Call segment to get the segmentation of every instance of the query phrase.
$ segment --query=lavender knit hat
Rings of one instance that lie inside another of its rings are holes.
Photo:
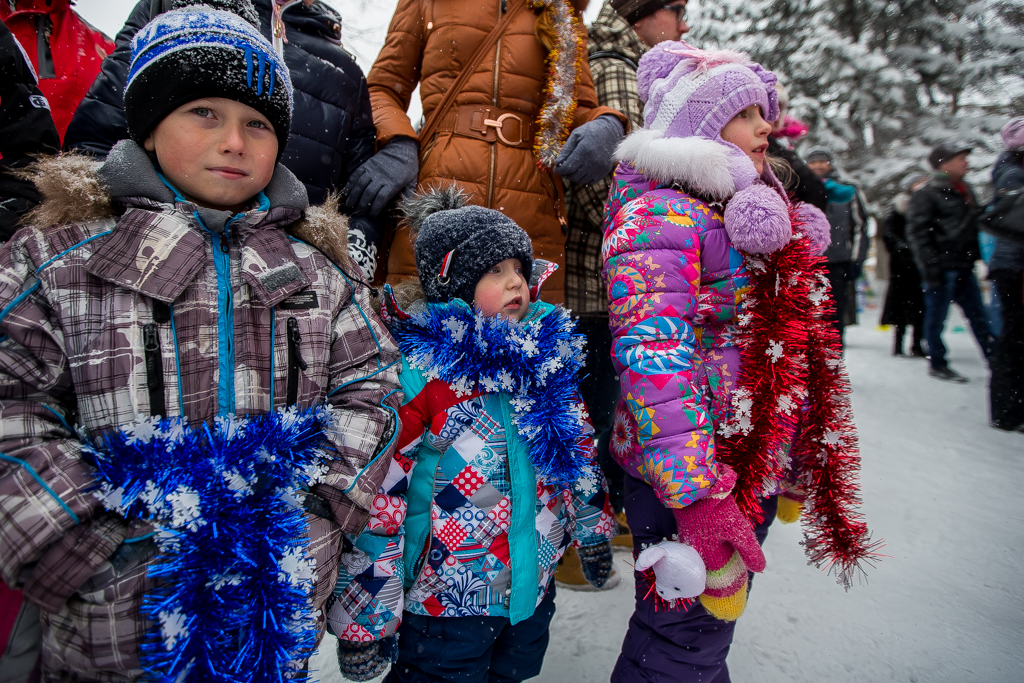
[[[716,140],[727,123],[742,110],[756,103],[760,108],[766,121],[775,121],[779,115],[778,97],[775,88],[777,81],[775,74],[752,62],[743,55],[732,51],[708,51],[697,49],[682,41],[664,41],[648,51],[640,60],[637,73],[639,95],[645,103],[644,116],[646,129],[664,131],[668,137],[685,137],[696,136]]]
[[[794,236],[787,194],[766,163],[760,174],[746,152],[720,136],[724,126],[746,107],[757,105],[766,121],[778,119],[779,109],[775,75],[736,51],[702,51],[682,41],[664,41],[642,56],[637,71],[638,94],[645,103],[643,128],[628,135],[616,149],[616,157],[652,179],[675,184],[700,197],[727,203],[723,217],[727,233],[736,248],[749,253],[771,253],[786,246]],[[797,222],[819,252],[827,246],[829,229],[826,217],[817,208],[800,205],[796,210]]]

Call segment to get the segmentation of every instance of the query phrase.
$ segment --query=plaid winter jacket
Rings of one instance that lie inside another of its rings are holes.
[[[613,172],[589,186],[566,181],[566,203],[569,226],[566,242],[566,306],[576,314],[607,316],[607,296],[601,274],[603,263],[601,252],[605,206],[612,184]],[[589,63],[599,104],[615,109],[628,117],[633,131],[643,127],[643,105],[638,93],[636,75],[637,64],[648,48],[625,19],[616,12],[606,0],[598,16],[588,29],[588,43]]]
[[[389,466],[397,429],[399,355],[393,340],[368,307],[368,290],[353,279],[313,246],[289,235],[286,230],[344,246],[344,220],[327,209],[306,209],[305,190],[282,165],[252,210],[236,215],[197,208],[163,184],[140,146],[123,140],[99,169],[77,156],[45,161],[36,179],[46,199],[33,218],[0,253],[0,577],[43,608],[43,672],[61,680],[132,680],[140,677],[139,647],[146,626],[138,612],[149,583],[147,569],[157,552],[147,524],[107,513],[92,491],[96,484],[71,424],[93,438],[145,415],[185,416],[192,425],[212,421],[215,416],[257,414],[293,405],[301,409],[327,401],[340,410],[341,421],[329,436],[336,456],[323,483],[314,487],[307,502],[311,554],[317,562],[313,609],[322,607],[335,582],[343,532],[360,531]]]
[[[406,400],[399,412],[403,427],[388,475],[374,502],[370,522],[343,559],[335,594],[328,607],[328,625],[342,640],[367,641],[389,636],[397,630],[404,610],[414,614],[439,617],[494,616],[510,618],[513,623],[530,616],[545,594],[560,558],[569,545],[588,546],[607,542],[615,528],[602,471],[593,462],[567,487],[548,485],[514,435],[523,431],[510,422],[507,407],[511,392],[497,392],[469,389],[461,382],[448,383],[436,366],[425,370],[410,367],[411,358],[403,353],[402,384]],[[460,301],[437,308],[447,316],[444,329],[457,333]],[[555,308],[548,304],[536,303],[525,324],[551,314]],[[588,453],[592,453],[590,421],[581,422],[580,437]],[[473,362],[480,362],[487,353],[500,353],[492,340]]]

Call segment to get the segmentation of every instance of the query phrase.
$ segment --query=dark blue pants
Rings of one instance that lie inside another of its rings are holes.
[[[389,683],[419,683],[449,681],[464,683],[508,683],[524,680],[539,675],[549,640],[549,625],[555,611],[555,587],[553,581],[546,595],[531,617],[514,625],[505,617],[431,617],[405,613],[399,631],[399,657],[385,681]]]
[[[611,456],[609,449],[615,410],[619,400],[620,392],[619,379],[611,360],[612,339],[607,314],[600,315],[584,314],[579,317],[576,332],[587,337],[587,354],[584,375],[580,383],[580,393],[587,407],[595,432],[593,436],[598,456],[598,461],[609,487],[612,506],[617,513],[623,509],[623,482],[624,472]]]
[[[622,648],[611,677],[612,683],[730,683],[726,660],[733,638],[735,623],[722,621],[712,616],[696,601],[688,610],[656,608],[654,602],[644,599],[648,588],[638,584],[635,599],[635,610],[630,620]],[[628,475],[625,479],[625,505],[627,520],[633,535],[635,554],[646,545],[659,543],[677,532],[676,522],[670,510],[662,505],[649,485]],[[764,521],[754,529],[758,540],[762,544],[777,511],[777,497],[773,496],[763,501]]]
[[[925,288],[924,334],[932,368],[938,370],[946,367],[946,350],[941,337],[950,305],[953,301],[961,308],[986,359],[992,355],[993,341],[988,322],[988,315],[983,303],[978,283],[971,269],[948,269],[943,272],[942,286]]]

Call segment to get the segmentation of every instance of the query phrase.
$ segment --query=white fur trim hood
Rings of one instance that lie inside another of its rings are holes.
[[[743,162],[745,158],[738,160],[728,145],[701,137],[664,137],[664,131],[640,129],[626,137],[617,147],[615,155],[617,160],[631,163],[636,169],[649,177],[661,180],[681,183],[704,195],[719,200],[726,200],[736,193],[737,185],[729,165]],[[756,176],[752,163],[747,160],[752,174]]]

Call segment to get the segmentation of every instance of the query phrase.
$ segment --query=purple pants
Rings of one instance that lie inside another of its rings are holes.
[[[630,619],[620,655],[611,676],[611,683],[730,683],[726,660],[733,638],[735,622],[725,622],[711,616],[698,601],[686,610],[655,609],[654,602],[643,599],[647,589],[638,582],[634,612]],[[658,543],[678,532],[674,516],[657,498],[652,487],[628,474],[625,478],[625,510],[633,538],[635,555],[644,546]],[[757,539],[762,544],[776,513],[778,499],[773,496],[763,501],[764,521],[755,528]]]

